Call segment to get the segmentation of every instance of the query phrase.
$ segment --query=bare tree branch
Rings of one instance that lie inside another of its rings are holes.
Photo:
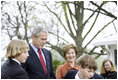
[[[49,33],[55,36],[57,36],[61,39],[67,43],[68,43],[68,41],[61,37],[57,35],[52,32],[48,31]]]
[[[65,26],[62,22],[61,20],[55,12],[53,11],[43,2],[47,9],[56,16],[56,17],[60,22],[64,28],[67,32],[69,34],[70,34],[68,30],[67,30]]]
[[[93,5],[97,6],[100,10],[104,11],[107,15],[115,19],[117,19],[117,17],[111,13],[107,11],[101,7],[97,5],[97,4],[92,1],[90,1]]]
[[[71,27],[68,17],[67,13],[66,6],[65,4],[62,4],[63,9],[65,14],[65,18],[68,26],[67,26],[69,30],[70,33],[69,33],[71,37],[74,37],[74,34],[71,28]]]
[[[105,29],[103,28],[105,28],[111,23],[116,19],[114,19],[107,24],[101,29],[97,32],[95,36],[85,45],[84,49],[88,46],[97,35],[103,30]]]

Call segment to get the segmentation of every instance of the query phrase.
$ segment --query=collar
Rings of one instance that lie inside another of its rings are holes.
[[[37,46],[36,48],[32,43],[30,43],[31,47],[36,50],[38,50]]]
[[[65,66],[66,66],[68,70],[73,69],[78,70],[78,67],[76,61],[75,62],[74,68],[73,66],[72,68],[68,61],[66,61],[64,65]]]
[[[75,79],[80,79],[78,75],[79,73],[79,71],[78,71],[75,76]]]
[[[17,59],[13,58],[11,59],[13,60],[19,64],[21,65],[21,64]]]
[[[36,47],[31,43],[30,44],[31,46],[35,52],[38,57],[41,58],[39,57],[38,48]],[[41,53],[45,62],[46,65],[46,61],[45,56],[42,50],[43,49],[39,49],[41,50]]]
[[[30,44],[31,46],[35,52],[38,57],[39,57],[38,48],[36,48],[31,42]]]

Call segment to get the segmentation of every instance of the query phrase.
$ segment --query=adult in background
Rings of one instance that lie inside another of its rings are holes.
[[[64,77],[68,70],[78,70],[78,66],[75,60],[76,58],[76,56],[78,52],[77,48],[74,44],[68,43],[65,45],[64,45],[63,49],[62,49],[64,57],[65,57],[66,61],[63,65],[58,66],[56,70],[56,78],[58,79],[62,79]]]
[[[36,26],[38,27],[34,27],[33,30],[31,38],[32,36],[32,43],[29,44],[29,48],[30,48],[29,52],[28,52],[30,56],[28,58],[25,63],[26,64],[22,64],[22,65],[24,68],[28,73],[30,79],[48,79],[55,78],[54,74],[53,73],[52,61],[51,52],[44,48],[43,48],[46,43],[48,35],[47,30],[42,27]]]
[[[91,55],[85,54],[81,56],[80,56],[78,60],[77,61],[79,68],[79,70],[69,70],[65,76],[64,75],[64,79],[103,79],[103,77],[95,73],[95,71],[97,68],[97,64],[95,60]]]
[[[105,59],[102,64],[101,70],[100,74],[106,79],[117,79],[117,74],[116,69],[111,60],[107,59]]]
[[[8,59],[1,67],[1,79],[25,79],[29,78],[27,72],[22,68],[21,63],[24,63],[29,55],[28,52],[29,48],[28,44],[23,41],[24,40],[17,39],[19,40],[12,40],[8,45],[6,56]]]

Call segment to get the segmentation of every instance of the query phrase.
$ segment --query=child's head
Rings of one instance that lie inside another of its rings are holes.
[[[111,60],[107,59],[105,59],[102,64],[101,70],[101,74],[103,74],[109,71],[116,71],[116,69]]]
[[[12,40],[8,45],[6,56],[6,57],[10,59],[10,58],[14,58],[18,56],[22,53],[26,53],[29,49],[29,47],[27,43],[22,40],[18,39],[16,40]]]
[[[85,54],[81,56],[80,56],[78,60],[77,61],[77,62],[79,66],[79,77],[83,79],[86,78],[91,78],[94,74],[94,73],[97,68],[97,64],[95,60],[91,55]]]

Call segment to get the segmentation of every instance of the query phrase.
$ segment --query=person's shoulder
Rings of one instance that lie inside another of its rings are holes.
[[[59,70],[63,69],[64,66],[63,65],[59,65],[57,68],[57,70]]]
[[[64,64],[58,66],[57,69],[59,69],[64,70],[64,71],[68,69],[68,66],[66,61]]]
[[[116,71],[112,71],[111,73],[110,71],[110,74],[115,75],[117,75],[117,72]]]
[[[93,77],[96,79],[102,79],[104,78],[100,75],[96,73],[95,72]]]
[[[40,49],[47,52],[50,52],[48,49],[44,48]]]
[[[112,73],[118,73],[116,71],[112,71]]]
[[[67,73],[68,75],[71,74],[75,75],[78,71],[79,70],[68,70]]]
[[[64,75],[64,79],[74,79],[76,74],[78,73],[78,70],[68,70],[65,76]]]
[[[9,68],[11,66],[10,61],[9,59],[5,61],[1,66],[1,68]]]
[[[77,70],[68,70],[69,73],[77,73],[79,71]]]
[[[8,63],[6,62],[4,62],[1,66],[1,72],[3,72],[7,71],[7,70],[9,67]]]
[[[11,75],[14,74],[14,68],[15,70],[14,65],[12,65],[9,61],[8,59],[1,67],[1,71],[2,77],[6,77]]]

